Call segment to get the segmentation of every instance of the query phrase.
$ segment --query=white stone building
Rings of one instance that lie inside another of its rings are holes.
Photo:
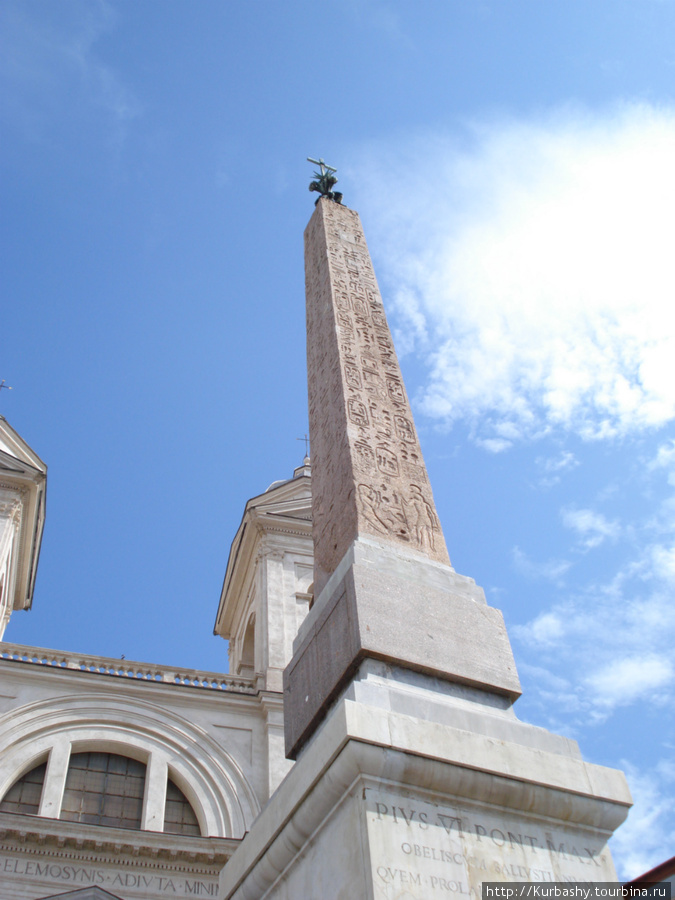
[[[230,642],[230,674],[204,672],[0,643],[0,899],[5,900],[120,898],[127,900],[218,895],[218,874],[290,767],[284,753],[282,672],[292,654],[292,641],[312,601],[311,487],[308,459],[289,480],[276,483],[248,502],[231,550],[214,630]],[[2,599],[0,626],[3,630],[13,610],[30,606],[44,518],[46,467],[4,419],[0,419],[0,580]]]
[[[45,514],[46,466],[1,415],[0,417],[0,640],[3,635],[12,612],[17,609],[27,609],[31,607]]]

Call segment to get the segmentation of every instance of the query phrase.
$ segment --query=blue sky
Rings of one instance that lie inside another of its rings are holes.
[[[402,364],[453,565],[485,587],[489,601],[504,611],[524,687],[519,716],[578,739],[587,760],[626,769],[637,804],[612,844],[620,875],[636,874],[672,855],[675,847],[675,731],[673,727],[675,614],[675,276],[671,260],[675,243],[675,4],[670,0],[552,1],[337,0],[328,7],[311,2],[5,1],[0,8],[3,301],[1,375],[14,389],[0,395],[0,411],[49,465],[48,516],[33,611],[14,615],[6,636],[9,641],[214,670],[226,668],[226,646],[212,631],[227,555],[246,500],[300,464],[307,427],[302,232],[312,210],[308,154],[336,165],[346,203],[361,213]]]

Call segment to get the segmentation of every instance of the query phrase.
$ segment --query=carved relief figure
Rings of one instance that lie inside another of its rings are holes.
[[[412,484],[410,506],[412,510],[410,514],[411,524],[411,529],[420,548],[434,550],[435,546],[434,533],[440,530],[440,524],[432,507],[422,495],[421,489],[418,485]]]
[[[382,504],[380,515],[388,524],[389,531],[399,538],[406,541],[410,541],[410,531],[406,513],[402,499],[395,490],[390,490],[386,485],[382,484],[380,494],[381,494]]]
[[[364,516],[369,523],[380,533],[386,534],[388,530],[386,524],[379,516],[378,512],[381,505],[381,495],[371,486],[364,484],[359,484],[358,489],[359,497],[362,503]]]
[[[358,488],[359,496],[363,504],[362,510],[365,517],[378,533],[394,536],[406,541],[410,539],[406,515],[399,498],[395,491],[390,493],[386,485],[382,485],[380,490],[365,484],[360,484]]]

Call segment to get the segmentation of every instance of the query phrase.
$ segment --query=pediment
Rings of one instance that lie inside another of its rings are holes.
[[[267,516],[299,519],[306,522],[311,521],[311,481],[309,477],[300,476],[283,482],[275,483],[263,494],[251,499],[247,505],[245,515],[254,510],[258,516]]]
[[[27,474],[31,471],[35,471],[33,468],[21,463],[11,455],[0,449],[0,471],[7,472],[14,474]]]
[[[285,481],[274,482],[264,493],[252,498],[247,502],[242,520],[231,547],[213,633],[229,638],[233,623],[239,615],[237,611],[245,599],[245,586],[252,576],[256,562],[256,554],[262,542],[270,538],[297,547],[299,542],[311,545],[312,502],[310,469],[309,465],[297,468],[293,478]]]
[[[25,609],[31,607],[45,515],[46,465],[9,424],[4,417],[0,416],[0,488],[5,510],[9,510],[12,515],[17,514],[20,522],[18,532],[11,532],[11,545],[9,551],[15,560],[15,576],[11,591],[10,603],[12,609]]]
[[[9,424],[5,418],[0,415],[0,471],[10,474],[27,477],[33,480],[36,476],[46,474],[46,466],[37,455]]]
[[[311,493],[307,496],[303,496],[256,505],[255,509],[260,514],[271,516],[293,518],[300,519],[306,521],[311,521],[312,512],[311,505]]]

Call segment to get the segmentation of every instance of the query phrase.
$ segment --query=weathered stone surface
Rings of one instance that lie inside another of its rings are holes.
[[[606,841],[626,816],[631,800],[624,777],[620,772],[584,763],[577,753],[542,739],[541,731],[523,723],[507,738],[497,739],[491,719],[502,720],[505,714],[477,703],[471,731],[356,702],[341,700],[254,824],[252,830],[221,874],[220,900],[285,900],[316,896],[331,900],[353,897],[420,900],[456,894],[479,899],[482,881],[612,881],[617,878]]]
[[[320,200],[305,232],[309,414],[313,469],[313,526],[315,577],[315,594],[319,593],[355,538],[366,535],[421,553],[430,559],[450,564],[409,404],[358,213],[324,198]]]
[[[468,596],[465,587],[448,577],[445,584],[438,584],[424,571],[431,565],[426,561],[408,561],[411,567],[406,576],[395,571],[386,552],[379,553],[371,546],[360,552],[360,542],[356,542],[347,558],[355,557],[338,583],[328,585],[316,607],[311,613],[284,676],[286,754],[294,759],[317,723],[364,658],[378,659],[506,697],[512,702],[521,692],[515,664],[501,612]]]

